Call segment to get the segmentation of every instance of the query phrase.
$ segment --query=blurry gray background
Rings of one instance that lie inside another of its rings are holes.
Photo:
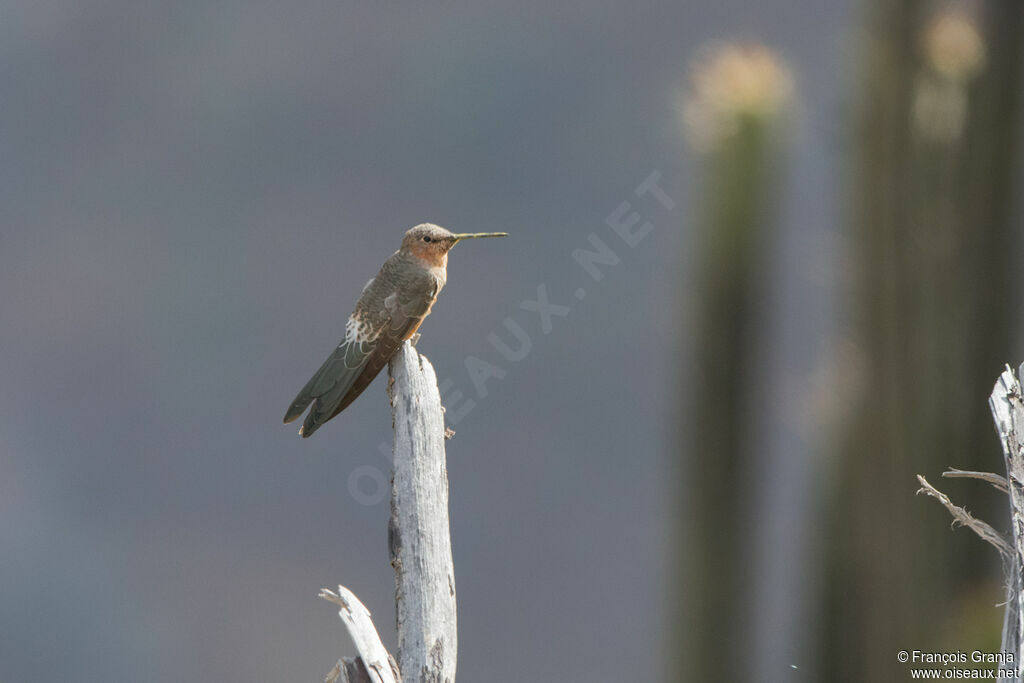
[[[451,255],[448,286],[422,331],[421,352],[476,405],[448,446],[452,526],[460,620],[459,673],[465,681],[647,681],[664,674],[667,563],[671,558],[671,504],[665,484],[675,420],[673,377],[679,366],[688,219],[698,169],[682,144],[677,101],[698,46],[714,38],[757,38],[779,50],[797,74],[801,107],[791,150],[771,289],[768,369],[753,379],[768,396],[763,446],[783,509],[764,508],[764,545],[779,565],[759,573],[771,589],[755,620],[773,635],[759,661],[804,661],[807,563],[814,550],[789,531],[806,506],[807,445],[788,404],[816,368],[830,297],[837,148],[849,74],[840,68],[853,11],[848,2],[445,2],[398,8],[391,3],[36,1],[0,5],[0,588],[0,681],[317,681],[351,645],[318,588],[342,582],[360,596],[393,647],[393,577],[386,553],[387,503],[363,505],[347,490],[355,467],[388,468],[377,446],[390,440],[390,415],[381,378],[347,411],[306,442],[279,421],[290,399],[340,337],[354,298],[411,225],[430,220],[456,231],[509,231],[508,240],[461,244]],[[623,261],[594,284],[569,256],[594,233],[616,248]],[[534,348],[519,364],[504,361],[485,340],[508,315],[529,332]],[[625,248],[604,220],[624,200],[656,227],[635,249]],[[544,335],[537,315],[519,308],[540,286],[572,311]],[[508,370],[479,399],[463,365],[473,355]],[[678,205],[672,214],[632,190],[655,169]]]

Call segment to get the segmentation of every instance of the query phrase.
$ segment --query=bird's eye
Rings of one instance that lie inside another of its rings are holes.
[[[422,240],[429,243],[433,241],[433,239],[429,236],[424,236]]]

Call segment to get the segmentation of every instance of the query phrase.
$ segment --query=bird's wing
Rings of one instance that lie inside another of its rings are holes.
[[[346,327],[346,336],[296,397],[285,416],[285,423],[294,420],[312,405],[300,432],[306,438],[346,407],[362,392],[389,361],[404,340],[410,337],[428,313],[439,288],[436,279],[426,283],[420,282],[411,283],[385,298],[383,315],[374,316],[360,312],[360,308],[351,316]]]
[[[284,416],[284,423],[291,422],[301,415],[311,403],[337,389],[347,389],[355,380],[375,346],[378,333],[369,322],[369,316],[361,315],[358,309],[348,319],[345,336],[297,395]]]

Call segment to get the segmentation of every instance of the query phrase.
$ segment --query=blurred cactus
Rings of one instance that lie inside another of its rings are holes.
[[[750,498],[753,455],[747,437],[750,421],[749,377],[755,345],[758,297],[756,287],[770,221],[781,124],[793,96],[793,76],[774,53],[760,45],[716,45],[696,62],[683,112],[689,140],[703,154],[708,173],[701,196],[701,214],[696,237],[696,285],[687,293],[696,315],[684,431],[681,435],[686,476],[681,514],[683,527],[681,619],[675,673],[677,681],[740,680],[747,664],[736,653],[736,643],[744,638],[750,586],[747,554],[751,511],[743,505]]]
[[[684,122],[689,141],[699,150],[713,154],[718,147],[740,134],[744,122],[761,124],[762,129],[771,125],[788,109],[792,96],[794,87],[791,73],[771,50],[758,44],[733,45],[716,44],[703,48],[704,55],[696,61],[691,74],[692,85],[682,105]]]
[[[1013,153],[1021,114],[1018,99],[1022,17],[1022,3],[986,3],[988,31],[983,31],[975,17],[947,3],[875,0],[864,47],[863,96],[855,158],[853,244],[856,254],[854,306],[850,332],[863,360],[862,392],[847,419],[836,454],[826,585],[826,609],[819,677],[839,681],[904,681],[907,669],[895,661],[896,650],[984,649],[992,644],[980,634],[977,642],[944,642],[942,634],[962,594],[998,572],[997,559],[965,534],[952,534],[940,512],[913,498],[915,472],[937,474],[950,465],[972,469],[991,469],[999,463],[999,452],[985,400],[1004,361],[1016,362],[1012,343],[1020,288],[1010,286],[1010,255],[1019,242],[1012,224]],[[974,511],[1000,501],[983,487],[963,487],[955,496]],[[972,592],[990,607],[992,621],[1000,621],[999,593]],[[990,520],[1005,515],[1004,503],[991,515]]]
[[[970,16],[961,11],[951,9],[935,14],[923,32],[922,48],[923,64],[916,74],[912,109],[914,134],[940,144],[954,145],[961,139],[967,112],[968,88],[985,64],[985,46],[975,23]]]

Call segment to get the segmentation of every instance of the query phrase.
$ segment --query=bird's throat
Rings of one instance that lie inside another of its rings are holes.
[[[432,249],[427,248],[423,249],[418,249],[414,251],[414,257],[425,267],[431,269],[437,269],[446,270],[448,257],[447,252],[439,252]]]

